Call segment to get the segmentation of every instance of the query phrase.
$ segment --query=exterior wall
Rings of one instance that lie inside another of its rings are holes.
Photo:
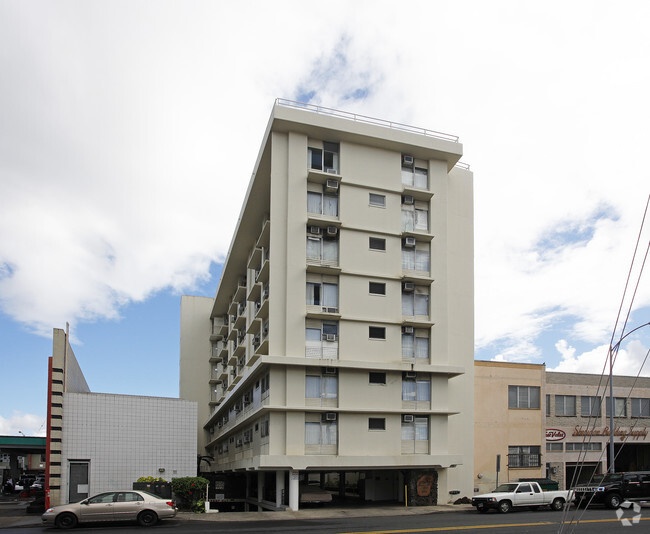
[[[587,479],[594,469],[599,473],[607,472],[610,421],[607,415],[606,400],[609,396],[608,380],[599,375],[547,372],[546,377],[546,393],[549,397],[550,410],[546,418],[547,442],[562,447],[562,451],[546,451],[546,459],[551,470],[555,469],[551,476],[560,482],[560,486],[566,488],[577,483],[574,466],[583,461],[589,466],[576,475],[582,480]],[[632,417],[631,398],[650,399],[650,379],[641,377],[614,376],[614,398],[625,398],[626,416],[614,417],[615,442],[618,455],[615,466],[617,470],[650,470],[650,413],[640,418]],[[582,415],[582,396],[598,396],[602,398],[600,416],[590,418]],[[576,416],[558,414],[558,395],[575,397]],[[618,447],[623,444],[628,451],[633,448],[639,449],[637,454],[627,457],[623,454],[618,454]],[[589,447],[595,450],[579,451],[566,450],[568,443],[573,447]]]
[[[475,403],[474,418],[475,435],[474,444],[475,492],[484,493],[493,490],[497,483],[496,460],[497,455],[501,455],[501,468],[498,478],[498,482],[516,481],[520,478],[540,478],[545,476],[543,462],[537,467],[515,468],[510,466],[508,460],[509,446],[540,446],[540,454],[544,454],[544,395],[545,369],[544,365],[475,361]],[[508,386],[532,386],[540,388],[540,409],[509,409],[508,398]]]
[[[210,401],[209,416],[200,420],[209,438],[204,452],[215,456],[214,470],[253,469],[289,469],[352,470],[421,468],[437,470],[437,497],[442,503],[457,498],[450,491],[471,495],[473,464],[473,400],[467,393],[473,386],[473,223],[472,173],[453,167],[461,155],[462,145],[432,137],[275,105],[209,317],[220,325],[209,337],[204,328],[189,324],[196,319],[190,314],[181,341],[181,356],[190,352],[191,343],[202,348],[207,339],[217,348],[215,398]],[[406,272],[402,267],[402,201],[410,191],[402,182],[402,153],[414,154],[429,173],[428,186],[413,193],[428,210],[428,229],[409,233],[430,250],[429,272]],[[306,261],[307,229],[313,226],[337,228],[338,262],[317,264]],[[305,305],[306,282],[319,276],[332,277],[338,282],[338,311],[330,312]],[[318,403],[306,396],[306,373],[311,367],[333,370],[338,378],[337,397]],[[330,177],[338,182],[338,216],[307,213],[307,191],[316,191]],[[330,413],[336,420],[336,445],[325,447],[317,453],[305,443],[306,423]],[[402,315],[402,283],[406,277],[429,290],[429,314],[410,317]],[[323,142],[338,142],[339,168],[335,175],[307,168],[308,147],[323,146]],[[324,341],[322,358],[307,357],[306,327],[329,320],[339,324],[336,342]],[[402,441],[402,415],[414,414],[428,421],[428,440],[421,440],[423,449],[406,453]],[[428,360],[402,357],[402,327],[406,323],[428,334],[430,346]],[[402,384],[405,371],[430,380],[430,402],[416,404],[402,401]],[[369,294],[369,281],[386,283],[386,295]],[[370,339],[370,326],[385,327],[386,339]],[[385,195],[385,207],[370,206],[369,193]],[[385,419],[385,430],[368,430],[370,417]],[[386,373],[386,384],[370,384],[369,372]],[[385,239],[385,251],[369,249],[370,237]],[[182,357],[181,366],[189,365],[185,389],[190,387],[193,363]],[[271,422],[269,436],[261,435],[265,420]],[[268,298],[258,297],[268,289]]]
[[[210,414],[209,402],[210,398],[210,392],[213,388],[211,384],[206,384],[205,377],[210,375],[212,367],[209,360],[213,349],[209,339],[212,334],[212,324],[209,317],[214,301],[212,298],[187,296],[181,296],[181,310],[180,333],[181,338],[180,355],[179,392],[180,398],[198,403],[198,410],[197,417],[198,421],[205,421]],[[198,455],[203,451],[207,440],[203,429],[198,426],[195,430],[197,434]],[[196,387],[199,383],[203,387]]]
[[[196,403],[178,399],[90,393],[64,393],[64,412],[65,426],[63,431],[62,480],[61,504],[67,502],[68,490],[68,465],[71,460],[89,460],[89,494],[128,488],[141,476],[160,476],[167,479],[196,475]]]

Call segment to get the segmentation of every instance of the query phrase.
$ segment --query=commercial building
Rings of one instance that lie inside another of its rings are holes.
[[[609,422],[610,404],[608,378],[590,374],[547,372],[544,365],[477,361],[475,367],[475,493],[493,490],[498,477],[499,482],[516,481],[522,478],[548,478],[557,482],[560,488],[565,489],[589,480],[592,475],[607,472],[609,461],[610,426]],[[613,376],[614,408],[615,469],[619,471],[650,470],[650,439],[647,434],[650,423],[650,379],[646,377]],[[497,471],[497,454],[500,458]]]
[[[196,403],[180,399],[96,393],[91,392],[64,330],[53,329],[53,355],[49,359],[48,406],[46,449],[46,498],[52,506],[81,500],[94,493],[130,488],[140,476],[171,477],[196,476]]]
[[[215,297],[182,297],[180,396],[199,403],[198,453],[209,460],[202,467],[230,478],[246,474],[247,494],[263,508],[298,507],[301,487],[335,472],[341,496],[353,482],[364,481],[360,495],[367,500],[405,499],[405,490],[410,504],[444,503],[472,492],[473,450],[473,188],[470,170],[458,164],[463,146],[452,136],[288,101],[275,102]]]

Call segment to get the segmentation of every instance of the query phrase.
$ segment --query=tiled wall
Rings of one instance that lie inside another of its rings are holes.
[[[170,482],[173,477],[196,476],[197,440],[197,403],[179,399],[94,393],[65,393],[63,405],[64,417],[62,459],[61,502],[68,502],[68,461],[73,460],[90,460],[90,494],[116,489],[131,488],[134,481],[141,476],[160,476]]]

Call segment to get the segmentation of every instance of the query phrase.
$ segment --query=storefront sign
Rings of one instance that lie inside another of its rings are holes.
[[[615,427],[614,432],[614,436],[619,437],[622,441],[626,438],[630,438],[634,440],[644,439],[647,438],[648,432],[647,427],[631,428]],[[597,428],[591,428],[580,426],[576,426],[573,431],[572,436],[610,436],[610,431],[609,427]]]
[[[565,438],[566,437],[566,433],[562,430],[558,429],[547,429],[546,432],[546,441],[559,441]]]

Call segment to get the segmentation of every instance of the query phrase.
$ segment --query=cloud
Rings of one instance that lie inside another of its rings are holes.
[[[7,418],[0,416],[0,435],[4,435],[17,436],[22,434],[28,436],[37,436],[41,437],[46,435],[45,420],[42,416],[14,411],[12,415]]]
[[[562,339],[556,343],[556,348],[561,356],[561,361],[554,367],[548,367],[547,371],[596,374],[609,373],[609,362],[608,357],[609,345],[601,345],[589,351],[578,354],[575,348],[570,346],[566,340]],[[625,348],[619,350],[614,361],[614,374],[622,376],[650,376],[650,364],[647,360],[649,349],[639,340],[631,340]]]

